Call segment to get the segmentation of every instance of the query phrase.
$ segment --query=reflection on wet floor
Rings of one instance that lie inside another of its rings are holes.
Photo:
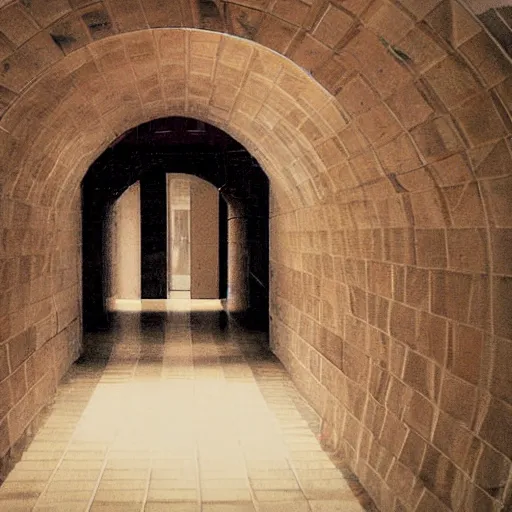
[[[60,387],[49,417],[0,489],[0,511],[73,511],[285,512],[351,512],[373,509],[365,492],[346,470],[341,470],[321,448],[317,439],[319,419],[300,397],[284,369],[267,348],[266,334],[248,331],[228,323],[220,307],[198,301],[164,301],[169,311],[128,311],[116,313],[111,331],[86,335],[86,353],[72,368]]]

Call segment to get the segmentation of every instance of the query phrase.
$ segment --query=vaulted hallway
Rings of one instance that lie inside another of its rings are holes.
[[[0,490],[0,511],[5,512],[101,512],[164,512],[355,512],[375,509],[355,477],[338,461],[322,451],[320,419],[297,392],[285,370],[269,350],[266,333],[249,331],[228,322],[218,300],[143,301],[144,305],[159,308],[151,312],[118,312],[111,331],[88,335],[86,352],[60,385],[45,422]]]
[[[132,239],[151,250],[141,255],[139,288],[159,261],[160,275],[165,271],[165,202],[162,186],[157,220],[146,196],[167,173],[182,172],[207,179],[226,200],[218,279],[225,305],[246,314],[252,297],[269,332],[269,349],[286,369],[298,391],[322,419],[324,443],[345,461],[382,512],[502,512],[512,509],[512,9],[507,0],[0,0],[0,482],[6,479],[71,365],[83,357],[87,332],[108,326],[104,274],[82,272],[89,262],[100,268],[107,244],[100,228],[113,201],[138,179],[140,185],[141,235]],[[164,280],[155,279],[151,288],[165,294]],[[257,166],[264,180],[246,179]],[[257,264],[246,255],[258,249],[261,257]],[[153,357],[149,344],[142,344],[143,357]],[[259,196],[248,183],[264,185]],[[203,136],[200,145],[187,143]]]

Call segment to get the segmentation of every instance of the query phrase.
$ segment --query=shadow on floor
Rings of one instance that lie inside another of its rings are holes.
[[[376,509],[356,479],[342,464],[323,451],[319,443],[320,421],[316,414],[300,396],[283,367],[268,348],[268,337],[265,332],[251,331],[228,319],[222,311],[119,312],[113,315],[110,330],[86,334],[84,354],[71,369],[59,388],[48,418],[0,489],[0,511],[143,511],[177,510],[185,512],[350,512]]]

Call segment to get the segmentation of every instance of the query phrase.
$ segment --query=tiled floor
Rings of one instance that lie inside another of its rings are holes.
[[[87,337],[87,353],[72,369],[59,390],[50,416],[0,489],[0,511],[32,511],[73,512],[77,511],[161,512],[354,512],[370,509],[366,495],[354,478],[338,469],[319,445],[316,435],[318,419],[297,393],[283,368],[267,350],[261,334],[245,332],[238,327],[226,325],[217,302],[165,301],[174,311],[118,313],[112,332]]]

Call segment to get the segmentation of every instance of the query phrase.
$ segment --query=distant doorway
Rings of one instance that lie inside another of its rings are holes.
[[[231,308],[235,299],[243,294],[244,316],[255,320],[258,328],[268,326],[268,208],[269,186],[268,179],[254,158],[241,146],[222,131],[194,119],[170,117],[151,121],[122,134],[91,166],[82,183],[83,317],[84,331],[100,329],[110,323],[109,304],[113,301],[169,300],[177,294],[192,299],[221,299],[226,312],[239,313]],[[232,267],[231,280],[236,279],[228,286],[228,271]],[[180,181],[174,187],[171,174]],[[232,250],[228,251],[228,237]]]
[[[191,273],[190,250],[191,241],[190,210],[190,179],[176,174],[167,174],[167,208],[168,218],[167,229],[168,251],[168,298],[190,298],[191,282]]]
[[[188,174],[168,173],[167,178],[167,270],[168,298],[219,299],[219,233],[221,222],[219,207],[219,193],[217,188],[203,179]]]

